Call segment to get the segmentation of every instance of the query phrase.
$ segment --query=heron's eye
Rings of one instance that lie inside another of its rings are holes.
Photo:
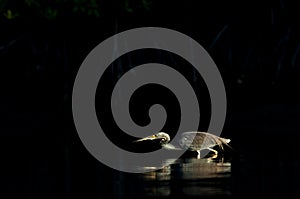
[[[167,138],[162,138],[162,141],[165,141],[166,139]]]

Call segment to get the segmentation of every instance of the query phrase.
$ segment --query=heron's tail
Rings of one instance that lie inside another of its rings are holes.
[[[219,144],[223,145],[227,145],[226,146],[233,150],[233,148],[227,143],[231,142],[231,139],[221,138],[218,139],[222,142]],[[223,148],[223,147],[222,146],[222,148]]]

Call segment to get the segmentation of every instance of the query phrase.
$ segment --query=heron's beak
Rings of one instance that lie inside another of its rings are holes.
[[[153,135],[146,137],[135,141],[133,142],[137,142],[149,140],[154,140],[158,138],[154,135]]]

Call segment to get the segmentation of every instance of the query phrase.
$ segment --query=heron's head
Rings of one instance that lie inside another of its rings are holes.
[[[150,136],[147,136],[147,137],[134,141],[137,142],[148,140],[160,140],[160,144],[163,146],[169,143],[170,139],[170,137],[167,133],[161,132],[158,133]]]

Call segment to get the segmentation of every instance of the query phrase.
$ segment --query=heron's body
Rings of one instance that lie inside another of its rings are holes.
[[[136,141],[151,140],[158,139],[162,140],[160,142],[161,146],[167,149],[172,150],[184,150],[197,151],[198,153],[198,158],[200,158],[200,151],[206,149],[213,151],[217,156],[218,152],[219,151],[217,151],[211,148],[218,145],[223,151],[223,145],[226,145],[230,147],[228,144],[230,141],[230,139],[226,139],[209,133],[203,132],[187,132],[183,133],[181,138],[179,141],[179,147],[174,146],[171,144],[169,144],[170,140],[170,136],[167,133],[161,132],[158,133],[147,137]]]
[[[222,138],[218,136],[209,133],[201,132],[187,132],[182,134],[182,137],[179,143],[182,148],[194,151],[196,151],[212,147],[218,145],[222,148],[223,144],[227,145],[230,141],[229,139]]]

